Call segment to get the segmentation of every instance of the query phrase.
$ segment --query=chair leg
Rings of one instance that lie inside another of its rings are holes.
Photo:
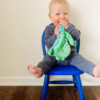
[[[73,80],[74,84],[74,87],[76,87],[76,82],[75,75],[72,75]]]
[[[45,75],[43,88],[42,91],[42,95],[41,100],[46,100],[47,92],[49,79],[49,75]]]
[[[76,86],[78,89],[79,96],[80,100],[85,100],[84,95],[83,89],[82,86],[81,80],[79,75],[75,75],[74,77],[76,82]]]

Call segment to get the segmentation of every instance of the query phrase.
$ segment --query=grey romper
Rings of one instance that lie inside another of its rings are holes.
[[[60,60],[56,60],[54,56],[51,56],[47,54],[46,55],[41,62],[39,62],[37,66],[41,68],[42,68],[42,70],[43,74],[44,74],[50,71],[50,70],[58,65],[68,65],[68,64],[76,66],[76,67],[84,72],[85,72],[93,76],[93,70],[95,66],[96,65],[91,62],[87,60],[78,53],[77,54],[76,47],[71,46],[71,53],[66,59],[62,61]],[[54,33],[55,26],[53,25],[48,25],[45,30],[45,42],[47,49],[50,49],[54,43],[57,37]],[[80,37],[80,31],[75,28],[75,26],[70,23],[68,24],[68,28],[65,30],[70,33],[73,38],[73,39],[77,41]]]

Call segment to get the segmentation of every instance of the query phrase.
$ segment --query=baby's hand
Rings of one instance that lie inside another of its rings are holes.
[[[68,21],[62,20],[60,20],[60,22],[58,26],[57,25],[54,31],[55,36],[56,35],[59,35],[60,33],[59,34],[59,29],[60,25],[63,25],[66,30],[68,27]]]
[[[62,24],[66,30],[68,27],[68,22],[64,20],[60,20],[60,24]]]
[[[61,25],[59,25],[57,26],[56,27],[54,31],[54,34],[57,35],[61,34],[59,32],[59,26]]]

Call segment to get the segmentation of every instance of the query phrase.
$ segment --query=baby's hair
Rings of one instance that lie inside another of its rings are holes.
[[[69,10],[69,7],[70,9],[69,4],[66,0],[51,0],[49,4],[49,15],[51,12],[52,6],[57,3],[62,4],[66,4],[66,7],[67,5]]]

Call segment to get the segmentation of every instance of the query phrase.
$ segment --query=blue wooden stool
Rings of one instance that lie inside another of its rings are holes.
[[[83,88],[82,90],[82,85],[80,77],[80,74],[83,74],[83,72],[75,67],[76,66],[70,65],[66,65],[68,66],[62,65],[58,65],[60,66],[57,66],[51,70],[48,74],[45,74],[44,82],[42,94],[41,100],[46,100],[47,92],[48,84],[74,84],[75,87],[77,87],[79,95],[80,100],[85,100],[84,97]],[[72,75],[73,79],[72,81],[67,80],[65,81],[59,81],[61,80],[57,81],[50,81],[50,75]],[[42,45],[43,55],[46,56],[45,42],[44,37],[45,39],[45,29],[42,36]],[[80,40],[78,40],[77,43],[77,52],[79,52],[80,42]]]

